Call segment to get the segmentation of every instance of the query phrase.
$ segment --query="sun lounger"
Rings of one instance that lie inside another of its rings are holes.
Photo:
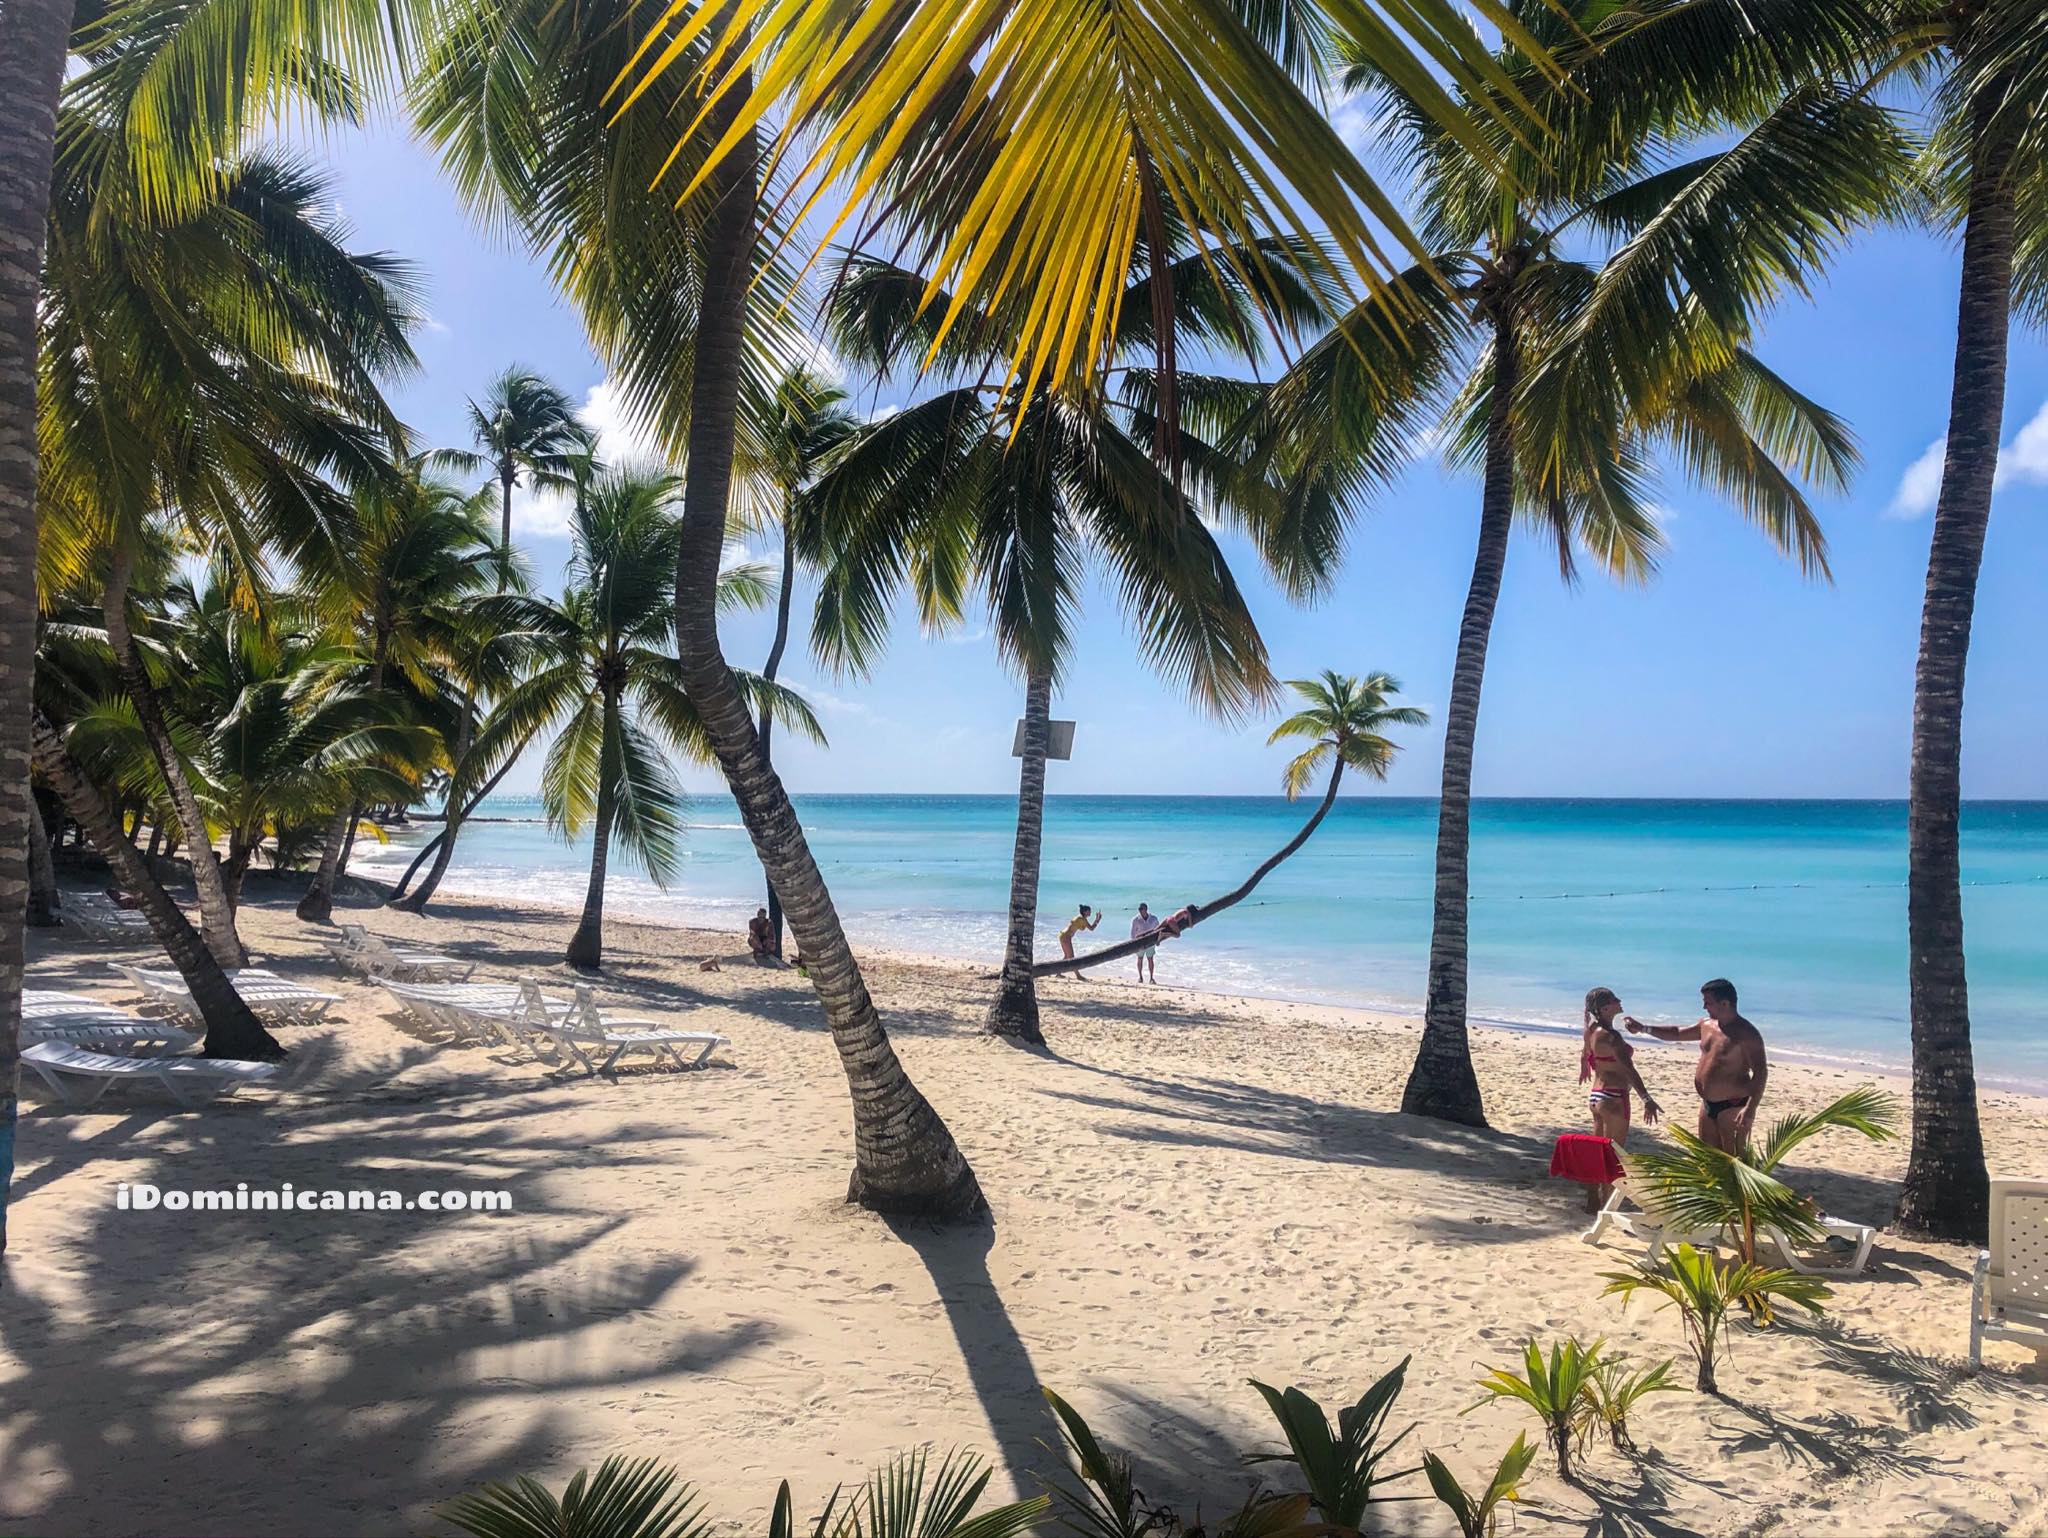
[[[2048,1364],[2048,1181],[1995,1179],[1990,1182],[1990,1248],[1979,1253],[1972,1281],[1970,1359],[1973,1367],[1981,1367],[1984,1340],[2003,1340],[2029,1345],[2044,1364]]]
[[[523,1013],[520,989],[509,985],[465,983],[449,984],[405,983],[379,977],[376,981],[410,1019],[462,1039],[517,1046],[526,1046],[526,1038],[509,1027]],[[567,1003],[553,1006],[557,1013],[567,1013]]]
[[[124,944],[153,942],[153,933],[144,915],[138,911],[122,908],[99,894],[66,892],[60,914],[65,923],[76,928],[88,938],[105,943]]]
[[[457,983],[469,979],[477,965],[431,951],[394,945],[357,924],[338,924],[339,938],[323,941],[342,966],[371,979],[391,978],[396,981]]]
[[[591,1076],[609,1072],[625,1055],[645,1051],[656,1062],[680,1070],[704,1067],[718,1046],[729,1045],[729,1039],[714,1033],[677,1031],[650,1019],[606,1016],[586,985],[576,985],[574,1002],[565,1008],[544,994],[537,980],[528,977],[520,985],[521,1008],[511,1027],[526,1036],[538,1056],[557,1055],[582,1067]],[[682,1048],[695,1052],[686,1061]],[[604,1054],[602,1062],[592,1060],[599,1053]]]
[[[318,1021],[341,996],[304,987],[265,969],[247,968],[227,971],[226,978],[253,1012],[270,1024],[308,1024]],[[202,1015],[180,973],[115,963],[112,967],[143,993],[148,1004],[197,1022]]]
[[[1798,1248],[1774,1227],[1762,1227],[1759,1234],[1771,1244],[1786,1267],[1801,1274],[1812,1276],[1861,1274],[1865,1266],[1876,1235],[1874,1227],[1822,1214],[1816,1221],[1823,1232],[1823,1246],[1818,1250],[1812,1246]],[[1819,1261],[1819,1254],[1835,1255],[1835,1241],[1843,1243],[1846,1253],[1841,1260]]]
[[[190,1056],[152,1057],[117,1056],[66,1043],[44,1042],[23,1048],[21,1060],[61,1102],[74,1106],[90,1106],[116,1084],[139,1084],[163,1089],[181,1106],[193,1107],[230,1094],[244,1085],[276,1079],[278,1065]]]
[[[143,1056],[183,1050],[197,1044],[201,1037],[163,1021],[143,1019],[82,995],[46,990],[24,990],[20,1041],[25,1045],[43,1042],[66,1043],[104,1052]]]

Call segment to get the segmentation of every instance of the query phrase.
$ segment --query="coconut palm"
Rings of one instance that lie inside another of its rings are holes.
[[[591,451],[593,435],[578,419],[573,401],[564,391],[532,371],[513,364],[491,381],[482,400],[470,399],[467,407],[473,439],[500,492],[501,526],[500,549],[510,552],[513,493],[523,482],[534,488],[560,488],[570,481],[571,455]]]
[[[1568,580],[1582,559],[1625,581],[1648,578],[1662,543],[1652,498],[1660,448],[1695,482],[1721,495],[1812,576],[1826,575],[1825,539],[1796,475],[1839,488],[1857,458],[1848,429],[1766,367],[1748,347],[1761,308],[1808,272],[1861,219],[1891,207],[1909,148],[1884,111],[1831,84],[1781,86],[1787,62],[1832,60],[1827,35],[1790,13],[1781,32],[1738,14],[1754,7],[1708,1],[1639,10],[1588,4],[1532,21],[1566,62],[1583,57],[1568,28],[1583,22],[1593,49],[1556,105],[1566,135],[1547,161],[1503,140],[1492,163],[1478,157],[1370,59],[1353,58],[1348,76],[1406,136],[1422,233],[1455,300],[1420,266],[1350,313],[1279,382],[1252,430],[1295,476],[1290,517],[1301,525],[1281,550],[1293,586],[1310,591],[1326,582],[1347,507],[1401,469],[1419,438],[1436,435],[1452,464],[1481,471],[1479,543],[1456,651],[1447,715],[1425,1028],[1402,1102],[1407,1111],[1482,1126],[1485,1118],[1466,1033],[1468,868],[1471,783],[1486,650],[1513,527],[1520,518],[1552,543]],[[1652,59],[1669,31],[1717,46],[1680,75],[1619,73],[1619,61]],[[1503,65],[1540,87],[1508,54]]]
[[[776,680],[788,641],[797,560],[797,500],[825,463],[854,433],[859,421],[847,406],[848,392],[814,370],[798,366],[779,380],[763,432],[762,457],[753,475],[773,508],[781,549],[774,636],[760,676],[771,684]],[[767,890],[767,910],[774,954],[782,954],[783,924],[780,901],[771,882]],[[773,712],[763,709],[756,723],[763,757],[772,763]]]
[[[1263,643],[1221,550],[1187,491],[1207,510],[1239,515],[1235,469],[1196,433],[1203,404],[1243,394],[1233,382],[1185,374],[1176,387],[1189,401],[1174,444],[1181,482],[1154,458],[1152,438],[1160,428],[1152,373],[1133,374],[1120,400],[1100,406],[1062,400],[1046,389],[1024,408],[976,376],[1009,345],[1006,317],[966,315],[942,335],[935,315],[956,310],[944,293],[927,309],[925,279],[888,261],[855,255],[834,279],[829,317],[835,347],[850,362],[885,371],[905,355],[927,355],[967,381],[870,424],[845,448],[817,487],[814,512],[822,573],[815,637],[829,661],[864,669],[878,653],[895,589],[908,584],[928,627],[958,623],[975,594],[999,653],[1025,685],[1019,802],[1003,968],[986,1020],[994,1033],[1042,1043],[1033,965],[1050,708],[1054,687],[1071,658],[1082,574],[1092,559],[1108,568],[1149,661],[1214,715],[1233,718],[1272,688]],[[1171,266],[1134,268],[1117,331],[1126,367],[1146,361],[1163,303],[1180,338],[1257,358],[1262,330],[1255,298],[1227,258],[1190,250],[1176,228]],[[1324,298],[1302,253],[1272,241],[1258,257],[1289,273],[1287,322],[1303,330],[1314,323]]]
[[[1305,844],[1331,810],[1346,768],[1384,782],[1399,748],[1383,733],[1394,726],[1426,726],[1428,716],[1422,709],[1390,703],[1401,687],[1396,679],[1380,671],[1361,680],[1326,670],[1316,679],[1287,681],[1305,707],[1281,722],[1269,736],[1269,745],[1307,738],[1311,744],[1290,761],[1283,772],[1283,789],[1288,801],[1296,801],[1325,763],[1331,768],[1323,798],[1301,829],[1236,888],[1209,902],[1187,904],[1174,936],[1246,899],[1271,872]],[[1125,941],[1086,956],[1038,964],[1034,970],[1039,977],[1125,958],[1156,942],[1156,936]]]
[[[1719,1394],[1715,1364],[1726,1349],[1722,1333],[1729,1308],[1741,1307],[1759,1329],[1773,1323],[1779,1302],[1790,1303],[1819,1316],[1831,1291],[1821,1279],[1740,1260],[1722,1262],[1713,1254],[1682,1243],[1669,1250],[1658,1266],[1640,1265],[1635,1271],[1602,1273],[1608,1284],[1602,1296],[1649,1294],[1678,1309],[1697,1365],[1696,1389],[1703,1394]]]
[[[507,568],[494,548],[478,502],[428,473],[426,458],[416,456],[397,466],[390,479],[365,487],[355,498],[354,538],[345,552],[322,546],[306,560],[308,587],[327,624],[348,635],[367,663],[367,687],[374,693],[384,690],[388,676],[396,676],[416,699],[443,704],[457,717],[467,713],[467,696],[448,687],[448,677],[485,648],[479,623],[489,616],[475,602],[506,580]],[[318,871],[296,911],[303,921],[326,922],[360,808],[352,804],[339,810],[325,832]]]
[[[507,688],[479,734],[474,755],[480,764],[495,763],[541,732],[556,733],[542,766],[540,790],[551,823],[572,839],[588,828],[592,839],[591,867],[583,914],[566,950],[568,963],[586,971],[601,966],[605,882],[614,841],[660,885],[676,871],[684,798],[662,748],[704,762],[709,752],[671,654],[673,602],[670,580],[679,528],[672,508],[681,484],[674,476],[625,470],[600,474],[580,496],[572,530],[575,546],[568,589],[560,601],[531,603],[525,626],[526,673]],[[819,725],[800,697],[757,676],[740,680],[762,709],[818,741]],[[726,573],[721,590],[726,603],[759,607],[769,597],[765,575],[757,568],[742,567]]]
[[[1899,55],[1892,67],[1940,74],[1935,151],[1940,217],[1961,232],[1958,329],[1944,462],[1930,545],[1915,682],[1909,813],[1909,968],[1913,1071],[1913,1137],[1897,1218],[1909,1231],[1975,1244],[1985,1239],[1989,1193],[1970,1033],[1959,850],[1960,761],[1965,670],[2002,437],[2009,334],[2015,311],[2038,324],[2048,313],[2048,151],[2037,120],[2042,84],[2048,80],[2048,33],[2030,0],[1985,0],[1954,6],[1900,0],[1881,7],[1898,26]]]

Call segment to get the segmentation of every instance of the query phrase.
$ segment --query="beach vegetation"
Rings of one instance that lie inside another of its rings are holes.
[[[1521,1372],[1511,1367],[1497,1368],[1478,1382],[1488,1397],[1480,1403],[1510,1400],[1523,1404],[1538,1418],[1557,1463],[1560,1478],[1572,1479],[1572,1458],[1598,1414],[1594,1398],[1596,1377],[1603,1359],[1604,1341],[1584,1343],[1575,1336],[1553,1343],[1547,1356],[1534,1339],[1525,1345]]]
[[[1536,1455],[1537,1447],[1520,1433],[1497,1464],[1483,1490],[1468,1493],[1446,1462],[1433,1453],[1424,1453],[1423,1470],[1438,1501],[1450,1511],[1462,1538],[1495,1538],[1502,1508],[1520,1499],[1518,1489]]]
[[[1638,1451],[1630,1429],[1630,1416],[1639,1403],[1654,1393],[1678,1391],[1678,1385],[1670,1381],[1674,1364],[1669,1359],[1637,1368],[1624,1353],[1605,1352],[1595,1368],[1588,1390],[1593,1413],[1586,1426],[1589,1433],[1595,1425],[1605,1430],[1615,1451],[1632,1456]]]
[[[1821,1279],[1738,1259],[1723,1262],[1713,1252],[1682,1243],[1667,1250],[1661,1263],[1645,1264],[1632,1271],[1603,1273],[1607,1282],[1603,1295],[1617,1295],[1627,1299],[1643,1293],[1657,1296],[1680,1313],[1689,1347],[1697,1365],[1696,1389],[1703,1394],[1717,1394],[1716,1358],[1726,1351],[1725,1325],[1730,1307],[1741,1307],[1758,1330],[1773,1323],[1779,1303],[1788,1303],[1819,1316],[1831,1291]]]
[[[1275,1389],[1255,1380],[1251,1385],[1262,1396],[1288,1442],[1287,1451],[1252,1455],[1249,1463],[1289,1463],[1296,1471],[1314,1508],[1326,1524],[1353,1532],[1363,1527],[1369,1506],[1386,1499],[1381,1487],[1416,1474],[1421,1465],[1389,1470],[1383,1467],[1414,1428],[1388,1435],[1388,1419],[1405,1385],[1409,1356],[1365,1390],[1356,1402],[1339,1410],[1334,1427],[1320,1403],[1298,1388]]]
[[[1428,714],[1420,708],[1393,704],[1401,684],[1382,671],[1361,679],[1326,670],[1316,678],[1287,682],[1303,707],[1284,720],[1270,734],[1268,744],[1309,739],[1310,745],[1290,760],[1283,774],[1283,789],[1290,801],[1296,800],[1326,762],[1331,770],[1322,799],[1299,831],[1234,889],[1209,902],[1188,904],[1170,916],[1174,921],[1169,937],[1176,938],[1197,924],[1231,908],[1251,895],[1269,874],[1306,844],[1332,808],[1345,768],[1384,782],[1400,747],[1383,733],[1396,726],[1419,727],[1427,724]],[[1120,959],[1158,942],[1158,934],[1122,942],[1074,959],[1036,963],[1034,973],[1041,976]]]

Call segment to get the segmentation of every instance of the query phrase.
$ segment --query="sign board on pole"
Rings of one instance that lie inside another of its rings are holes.
[[[1050,720],[1048,724],[1048,760],[1066,761],[1071,759],[1076,722],[1068,720]],[[1020,718],[1016,724],[1013,742],[1012,756],[1021,758],[1024,752],[1025,730],[1026,723]]]

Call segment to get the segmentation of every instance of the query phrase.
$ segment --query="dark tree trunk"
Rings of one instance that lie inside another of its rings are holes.
[[[1961,269],[1958,334],[1945,462],[1931,539],[1915,685],[1909,813],[1909,969],[1912,1048],[1913,1136],[1896,1219],[1905,1231],[1969,1243],[1983,1243],[1988,1223],[1988,1178],[1978,1108],[1968,1008],[1959,853],[1960,756],[1964,684],[1977,584],[1989,521],[2002,432],[2015,238],[2013,147],[2008,133],[1988,134],[1986,111],[1976,121]]]
[[[394,891],[387,905],[400,906],[407,888],[423,863],[436,856],[451,837],[444,821],[444,827],[418,851]],[[449,809],[460,813],[455,819],[459,822],[470,817],[508,773],[519,755],[515,751],[483,786],[458,809]]]
[[[616,788],[614,778],[601,763],[598,796],[594,819],[592,856],[586,897],[579,923],[567,946],[566,961],[571,967],[584,971],[597,971],[602,965],[603,913],[609,842],[616,811]],[[607,760],[618,733],[618,700],[608,698],[604,703],[604,750]]]
[[[0,1251],[4,1251],[17,1109],[20,1000],[24,968],[23,922],[29,887],[26,864],[30,754],[28,734],[36,644],[37,322],[43,244],[46,236],[56,112],[74,7],[68,0],[8,0],[0,9]]]
[[[770,682],[775,681],[785,652],[790,626],[795,559],[794,541],[790,523],[791,509],[785,501],[782,519],[782,561],[774,639],[763,670],[763,677]],[[780,959],[783,954],[783,913],[773,884],[770,880],[767,884],[766,905],[773,954]],[[772,712],[765,703],[760,712],[757,729],[763,761],[772,765],[771,741],[774,721]]]
[[[61,900],[56,881],[51,849],[35,796],[31,789],[28,801],[28,836],[26,842],[29,885],[25,922],[31,927],[45,928],[56,927],[62,922],[59,916]]]
[[[1336,762],[1324,796],[1306,823],[1284,846],[1260,865],[1239,887],[1204,905],[1187,904],[1189,916],[1179,933],[1240,903],[1257,888],[1266,876],[1301,848],[1327,815],[1334,803],[1344,767],[1341,759]],[[1160,941],[1158,934],[1119,942],[1085,956],[1038,963],[1033,969],[1035,975],[1042,976],[1078,970],[1127,958]]]
[[[1004,961],[995,996],[986,1015],[986,1027],[992,1033],[1033,1044],[1043,1045],[1033,967],[1038,890],[1041,866],[1045,787],[1052,681],[1049,671],[1033,671],[1027,681],[1017,815]]]
[[[1488,1125],[1470,1051],[1467,1010],[1470,802],[1476,731],[1490,629],[1501,585],[1514,511],[1513,398],[1520,378],[1516,339],[1503,299],[1501,316],[1495,320],[1491,411],[1488,425],[1479,544],[1460,631],[1448,709],[1443,763],[1425,1020],[1417,1057],[1404,1090],[1402,1111],[1477,1127]]]
[[[337,812],[328,824],[322,839],[322,857],[312,881],[296,906],[296,916],[304,922],[326,924],[331,921],[334,889],[339,869],[341,851],[353,820],[354,810],[350,807]]]
[[[508,565],[512,548],[511,532],[512,506],[512,496],[517,473],[515,465],[508,459],[498,468],[501,488],[501,552]]]
[[[184,979],[205,1021],[205,1054],[216,1057],[261,1060],[281,1058],[285,1052],[238,995],[197,932],[143,862],[141,855],[122,837],[112,810],[70,757],[55,729],[38,715],[33,723],[35,763],[126,890],[135,896],[155,938]]]
[[[133,549],[115,540],[102,610],[121,685],[130,697],[181,826],[201,913],[201,928],[207,947],[220,967],[234,969],[247,962],[202,810],[175,744],[127,619],[127,600],[134,559]],[[133,842],[122,836],[117,820],[110,829],[132,852]]]
[[[452,773],[445,805],[444,825],[434,848],[433,864],[418,889],[408,897],[393,896],[389,904],[423,915],[449,865],[463,818],[509,768],[512,758],[508,761],[466,808],[458,803],[459,783]],[[475,701],[467,698],[459,729],[453,768],[459,768],[473,741]],[[413,872],[409,869],[397,890],[402,893]],[[414,862],[413,870],[427,853],[424,848]]]
[[[788,795],[763,756],[747,703],[731,675],[717,633],[716,584],[726,533],[742,354],[757,221],[758,141],[748,134],[713,172],[706,195],[710,202],[701,238],[705,264],[691,388],[683,526],[677,564],[677,649],[686,684],[770,881],[779,894],[848,1077],[853,1105],[855,1163],[847,1199],[884,1212],[951,1218],[979,1217],[987,1208],[975,1178],[945,1124],[905,1074],[870,997]],[[707,131],[718,137],[752,87],[745,75],[710,110]]]

